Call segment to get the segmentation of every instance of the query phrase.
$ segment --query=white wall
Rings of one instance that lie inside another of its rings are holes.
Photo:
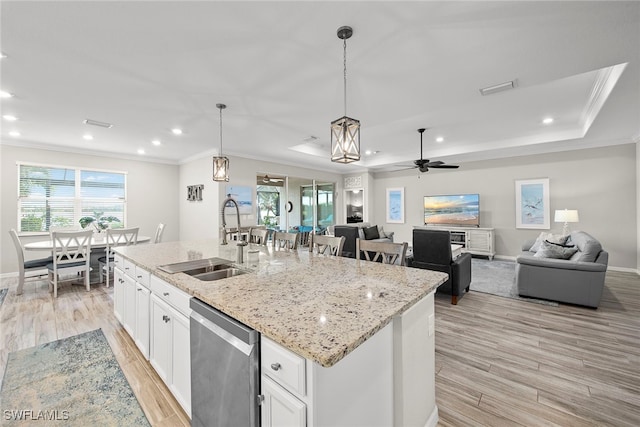
[[[519,253],[521,244],[525,239],[537,237],[541,230],[515,229],[515,181],[523,179],[550,178],[551,229],[559,232],[562,228],[562,224],[553,223],[553,210],[558,209],[578,209],[581,223],[573,224],[571,228],[584,230],[600,240],[604,247],[610,254],[609,266],[636,270],[640,262],[638,258],[636,151],[635,143],[604,148],[588,149],[541,155],[519,157],[462,164],[458,170],[433,170],[419,175],[414,171],[377,174],[373,191],[374,201],[375,223],[384,225],[385,230],[395,231],[394,240],[411,242],[413,226],[423,224],[423,196],[441,194],[480,193],[481,226],[496,228],[496,249],[498,255],[514,257]],[[384,224],[386,187],[405,187],[405,224]]]
[[[147,162],[94,156],[89,155],[4,145],[0,145],[1,184],[0,235],[1,274],[18,271],[16,253],[9,234],[11,228],[18,229],[17,214],[17,195],[18,177],[17,162],[30,162],[49,165],[92,168],[127,172],[127,189],[128,193],[127,214],[127,225],[140,227],[140,234],[153,237],[158,223],[163,222],[166,226],[163,236],[163,241],[179,240],[178,206],[175,202],[178,186],[178,166]],[[27,258],[33,258],[34,254],[26,253]]]
[[[252,200],[256,201],[256,180],[257,174],[266,174],[278,176],[287,176],[301,178],[310,180],[314,178],[325,182],[335,182],[337,195],[342,193],[342,179],[340,175],[311,169],[237,157],[229,157],[230,163],[230,181],[226,183],[216,183],[212,181],[212,165],[210,157],[205,157],[180,165],[180,231],[182,240],[201,239],[219,235],[220,225],[220,207],[224,198],[226,186],[250,186],[253,190]],[[186,202],[186,185],[204,184],[203,202]],[[255,225],[257,220],[255,213],[251,215],[241,215],[241,226]],[[228,227],[235,227],[235,214],[230,215],[231,209],[226,214],[227,223]],[[298,189],[294,200],[294,206],[298,205],[299,193]],[[343,206],[337,201],[336,212],[341,212]],[[282,204],[281,213],[285,212]],[[299,219],[293,221],[299,224]]]

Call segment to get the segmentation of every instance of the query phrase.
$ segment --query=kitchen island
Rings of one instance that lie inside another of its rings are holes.
[[[245,263],[236,266],[250,273],[212,282],[202,281],[183,273],[169,274],[157,268],[162,265],[214,257],[235,261],[237,248],[234,244],[220,245],[215,239],[125,247],[116,249],[127,262],[189,295],[195,297],[259,332],[269,341],[308,361],[306,371],[315,370],[301,398],[307,404],[307,426],[341,423],[323,414],[328,408],[321,407],[354,398],[354,392],[370,400],[370,411],[377,425],[436,425],[437,409],[435,405],[433,314],[433,291],[448,278],[445,274],[433,271],[386,265],[347,258],[312,255],[305,249],[298,251],[277,251],[270,247],[251,245],[245,247]],[[332,376],[321,372],[341,372],[340,377],[354,377],[350,387],[334,384],[333,398],[320,389],[314,394],[313,389],[323,387],[323,381]],[[247,261],[247,250],[259,250],[259,261],[251,266]],[[371,390],[374,384],[381,384],[386,390]]]

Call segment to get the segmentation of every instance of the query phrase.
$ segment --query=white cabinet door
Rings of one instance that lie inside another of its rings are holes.
[[[138,347],[147,360],[149,359],[149,345],[150,323],[150,290],[138,283],[136,283],[136,308],[136,325],[135,330],[136,334],[135,338],[135,342]]]
[[[191,416],[191,378],[190,341],[190,320],[185,316],[173,310],[171,323],[173,340],[172,351],[172,377],[170,389],[189,416]]]
[[[136,284],[134,279],[125,273],[123,276],[124,284],[123,288],[124,290],[124,303],[123,324],[126,330],[133,339],[135,339],[136,313]]]
[[[150,360],[151,364],[162,379],[168,384],[170,384],[171,378],[171,373],[172,335],[170,307],[153,293],[151,296],[151,315]]]
[[[114,308],[114,314],[120,323],[124,323],[123,313],[124,315],[124,282],[123,278],[124,274],[123,271],[118,268],[114,268],[114,288],[113,292]]]
[[[262,427],[302,427],[306,426],[306,405],[282,387],[265,375],[262,375],[262,393],[264,397],[261,410],[261,420]]]

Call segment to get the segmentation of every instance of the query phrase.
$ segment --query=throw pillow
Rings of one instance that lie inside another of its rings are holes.
[[[546,258],[563,259],[569,259],[576,253],[578,249],[574,247],[567,247],[547,242],[546,240],[542,242],[539,250],[534,254],[534,257]]]
[[[387,236],[385,232],[384,231],[383,226],[377,226],[378,228],[379,238],[386,238]]]
[[[371,226],[373,227],[363,228],[365,240],[369,240],[376,239],[380,238],[377,226]]]
[[[536,252],[540,249],[542,242],[547,241],[559,244],[564,245],[569,237],[569,235],[563,235],[559,234],[555,235],[551,233],[541,232],[537,238],[535,242],[529,250],[531,252]]]

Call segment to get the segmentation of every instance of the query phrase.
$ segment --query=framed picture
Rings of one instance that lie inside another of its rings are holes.
[[[249,186],[234,186],[226,185],[226,191],[225,196],[229,195],[235,200],[238,205],[240,214],[252,214],[252,195],[253,189]],[[233,206],[230,202],[224,207],[229,207]]]
[[[400,188],[388,188],[386,191],[386,223],[404,223],[404,187]]]
[[[546,177],[545,179],[515,180],[516,214],[516,228],[531,229],[550,229],[549,181]]]

